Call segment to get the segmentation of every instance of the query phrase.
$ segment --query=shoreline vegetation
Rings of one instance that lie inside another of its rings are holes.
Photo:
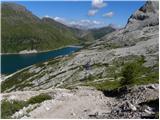
[[[74,48],[83,48],[83,46],[80,45],[67,45],[67,46],[63,46],[56,49],[52,49],[53,50],[38,51],[34,49],[32,53],[32,50],[22,50],[27,52],[22,52],[20,51],[19,53],[0,53],[0,55],[23,55],[26,54],[26,55],[29,55],[29,54],[39,54],[39,53],[45,53],[45,52],[56,51],[56,50],[59,50],[64,48],[67,48],[67,47],[74,47]],[[31,52],[30,51],[31,51]],[[21,52],[21,53],[20,52]]]

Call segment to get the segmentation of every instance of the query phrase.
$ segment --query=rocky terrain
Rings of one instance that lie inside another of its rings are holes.
[[[152,102],[158,102],[159,96],[158,92],[159,90],[159,85],[157,84],[151,84],[149,85],[142,85],[137,87],[125,88],[121,88],[120,90],[116,91],[106,91],[105,94],[100,91],[98,91],[94,88],[88,87],[75,87],[77,88],[71,90],[63,89],[52,89],[36,91],[30,91],[20,92],[20,91],[9,93],[4,93],[2,99],[7,99],[10,101],[16,100],[21,101],[25,101],[32,97],[37,95],[41,93],[44,93],[49,95],[52,96],[52,100],[47,100],[39,104],[32,104],[27,107],[25,107],[12,115],[11,118],[82,118],[117,118],[150,118],[155,117],[155,112],[159,111],[158,110],[158,106],[153,104],[146,103],[151,100],[155,100]],[[112,92],[114,93],[110,94],[108,94]]]
[[[12,115],[13,118],[157,118],[158,112],[159,111],[157,107],[159,103],[159,71],[158,73],[159,65],[158,61],[159,56],[158,47],[159,29],[158,16],[159,18],[158,7],[158,2],[154,1],[147,1],[145,5],[135,12],[129,19],[126,27],[106,35],[100,39],[89,44],[83,49],[71,55],[49,60],[45,62],[33,65],[13,74],[2,82],[2,95],[3,99],[8,99],[25,100],[44,92],[52,97],[52,99],[44,101],[39,104],[33,104],[36,106],[31,105],[22,109],[18,112]],[[122,71],[129,62],[133,62],[136,64],[142,63],[141,75],[137,76],[135,83],[129,87],[121,86],[120,82],[122,78]],[[29,112],[25,113],[25,109],[29,109],[32,108]],[[89,68],[85,68],[87,63],[89,64]]]

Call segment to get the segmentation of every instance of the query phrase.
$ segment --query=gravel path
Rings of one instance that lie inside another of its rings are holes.
[[[39,107],[38,107],[29,113],[28,117],[24,116],[24,118],[89,118],[96,115],[101,115],[102,113],[111,112],[111,105],[117,101],[113,98],[103,96],[105,95],[100,91],[97,91],[96,89],[88,87],[77,87],[77,89],[70,90],[64,89],[57,89],[53,90],[51,89],[47,90],[35,91],[26,91],[22,92],[18,91],[16,92],[6,93],[2,94],[3,97],[1,98],[11,100],[11,99],[20,100],[24,100],[28,99],[33,96],[37,95],[41,93],[47,93],[54,97],[53,98],[53,99],[42,102]]]

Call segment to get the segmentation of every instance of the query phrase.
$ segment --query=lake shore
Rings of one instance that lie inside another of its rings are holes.
[[[83,46],[77,45],[68,45],[66,46],[60,47],[56,49],[49,50],[41,51],[33,52],[19,53],[0,53],[0,55],[18,55],[16,54],[21,55],[22,53],[22,55],[26,54],[27,55],[32,54],[43,53],[52,51],[61,49],[69,47],[82,48],[83,48]]]
[[[6,75],[5,73],[5,75],[1,73],[0,76],[0,81],[3,81],[10,77],[11,77],[16,74],[20,72],[33,66],[35,64],[31,65],[27,67],[21,69],[13,73],[9,74]]]
[[[10,73],[3,73],[3,71],[0,75],[1,75],[1,81],[2,81],[12,76],[18,72],[22,72],[21,71],[28,68],[29,67],[30,67],[36,63],[33,64],[28,66],[18,70],[19,71],[17,71]],[[59,50],[67,48],[65,49],[78,49],[79,47],[79,49],[83,47],[81,46],[68,46],[66,47],[62,47],[64,48],[54,50],[50,50],[51,52],[54,51],[52,52],[56,51],[55,52]],[[61,57],[68,56],[68,54],[64,54],[66,55],[60,55],[53,57],[56,58],[60,58]],[[20,54],[7,54],[10,55],[22,55]],[[29,55],[30,57],[30,54],[21,54],[26,56]],[[38,53],[33,53],[36,54]],[[52,58],[47,58],[50,59]],[[39,55],[41,55],[40,53]],[[75,52],[76,52],[76,51],[75,50]],[[43,53],[44,53],[44,52],[43,51]],[[71,53],[72,53],[72,52],[71,51]],[[7,57],[7,56],[6,55],[6,57]]]
[[[10,74],[6,74],[0,73],[0,82],[1,82],[9,78],[18,73],[33,67],[35,64],[28,66],[24,68],[20,69],[17,71]],[[54,58],[55,59],[60,58],[66,56],[69,56],[67,55],[62,56],[64,55],[61,55]]]

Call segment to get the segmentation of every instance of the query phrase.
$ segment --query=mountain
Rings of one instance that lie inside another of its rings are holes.
[[[31,50],[36,49],[34,50],[41,51],[50,50],[64,46],[72,44],[77,44],[80,42],[75,35],[73,31],[66,26],[53,20],[48,20],[48,18],[45,18],[41,19],[36,16],[29,11],[23,6],[13,3],[7,3],[3,2],[1,6],[2,6],[2,17],[1,15],[2,21],[2,32],[2,53],[16,53],[23,50]]]
[[[159,9],[157,4],[159,3],[157,2],[147,1],[145,5],[140,8],[134,13],[132,14],[128,20],[128,22],[125,27],[125,28],[118,31],[112,32],[112,33],[101,38],[101,41],[105,41],[104,42],[103,46],[106,46],[106,44],[111,44],[116,47],[118,47],[133,46],[137,44],[137,42],[148,40],[152,35],[151,33],[154,32],[155,36],[153,37],[157,38],[157,33],[159,25],[159,12],[158,14]],[[95,45],[100,43],[99,42],[98,40],[96,44],[95,42]],[[149,33],[151,34],[149,35],[147,35],[147,31]],[[156,45],[156,49],[157,51],[157,47]],[[93,44],[92,46],[94,46]]]
[[[120,119],[131,118],[129,119],[155,118],[159,118],[159,95],[159,23],[157,20],[159,15],[156,11],[160,8],[156,7],[159,5],[157,1],[147,1],[141,8],[131,15],[125,27],[110,33],[95,41],[92,41],[90,45],[71,55],[49,60],[45,62],[33,65],[9,76],[2,82],[2,87],[1,87],[3,99],[12,100],[10,99],[25,101],[30,99],[34,96],[40,95],[40,93],[46,94],[51,96],[51,100],[45,100],[41,103],[33,104],[24,109],[20,109],[20,112],[13,113],[12,118],[37,118],[42,117],[47,118],[83,118],[90,118],[113,119],[113,118]],[[137,16],[143,15],[148,16],[144,20],[136,16],[138,11],[142,11]],[[29,109],[30,113],[25,113],[26,109]],[[23,95],[26,98],[20,97],[18,96]],[[155,15],[155,19],[151,17]],[[2,103],[4,107],[5,109],[5,104]]]
[[[55,49],[61,47],[63,47],[67,45],[84,43],[84,42],[97,39],[106,33],[112,32],[114,29],[107,27],[105,28],[87,31],[87,35],[85,30],[81,30],[76,28],[70,27],[56,21],[50,18],[45,17],[41,19],[28,10],[24,6],[13,3],[10,3],[4,2],[1,4],[2,8],[2,14],[1,18],[2,22],[2,29],[1,33],[2,37],[2,53],[17,53],[21,51],[28,50],[44,51],[49,50]],[[90,36],[92,37],[87,37]]]
[[[86,30],[82,30],[75,28],[67,26],[54,20],[50,18],[45,17],[41,19],[32,13],[23,6],[18,4],[12,3],[3,2],[1,5],[2,7],[2,17],[1,15],[2,25],[2,53],[17,53],[24,50],[32,50],[43,51],[55,49],[61,47],[63,47],[67,45],[84,43],[84,42],[97,39],[106,33],[112,32],[115,29],[108,27],[100,29],[94,29],[86,32]],[[92,37],[87,37],[90,36]]]
[[[158,2],[155,2],[147,1],[147,3],[139,9],[133,14],[132,14],[128,20],[127,27],[126,25],[127,29],[131,30],[138,29],[148,26],[152,26],[159,25],[159,8],[158,4],[157,6]]]
[[[104,27],[100,28],[96,28],[92,29],[89,30],[91,35],[93,36],[93,38],[97,40],[98,39],[102,37],[107,34],[108,34],[116,30],[116,29],[109,25],[109,26]]]

